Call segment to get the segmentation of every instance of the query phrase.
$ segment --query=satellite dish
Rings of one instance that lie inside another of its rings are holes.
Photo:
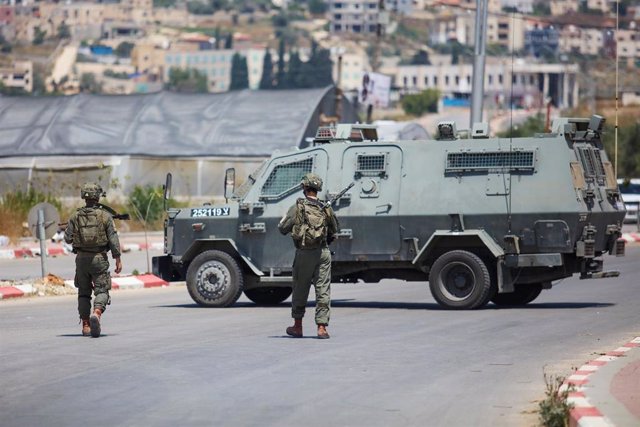
[[[43,202],[32,207],[28,214],[28,225],[32,235],[38,239],[38,211],[42,208],[44,216],[44,226],[45,234],[44,239],[49,239],[58,231],[58,224],[60,221],[60,217],[56,208],[51,204]]]

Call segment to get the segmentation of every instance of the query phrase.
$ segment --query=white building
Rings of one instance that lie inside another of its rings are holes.
[[[577,76],[579,69],[578,64],[545,64],[528,62],[521,59],[512,64],[511,58],[487,58],[484,87],[486,96],[494,99],[499,103],[508,103],[509,98],[513,93],[513,103],[528,107],[537,107],[542,105],[547,97],[559,108],[577,107],[579,86]],[[408,65],[399,66],[394,83],[408,93],[419,92],[429,88],[436,88],[444,97],[467,98],[471,96],[473,68],[472,64]]]
[[[328,8],[327,17],[330,22],[330,31],[333,33],[376,33],[380,19],[379,14],[379,4],[378,0],[328,0],[329,10]]]

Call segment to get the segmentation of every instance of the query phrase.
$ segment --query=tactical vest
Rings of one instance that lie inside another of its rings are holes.
[[[304,249],[314,249],[326,245],[328,226],[328,214],[320,202],[316,202],[305,199],[298,199],[296,203],[296,215],[292,231],[292,236],[297,248]]]
[[[104,213],[98,209],[85,207],[78,209],[76,216],[76,222],[77,230],[74,230],[73,239],[73,247],[83,249],[93,249],[107,246],[108,240],[106,233],[104,219]]]

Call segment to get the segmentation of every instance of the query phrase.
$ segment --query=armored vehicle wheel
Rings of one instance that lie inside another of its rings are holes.
[[[433,263],[429,276],[429,284],[432,295],[440,305],[452,309],[477,309],[487,304],[494,291],[494,287],[492,283],[490,274],[484,262],[476,254],[463,250],[453,250],[443,254]]]
[[[292,289],[288,287],[262,287],[243,291],[250,300],[259,305],[276,305],[287,299],[292,294]]]
[[[515,291],[511,293],[496,294],[490,301],[499,306],[520,305],[524,305],[536,299],[543,289],[542,283],[534,283],[536,284],[518,285],[515,286]]]
[[[239,298],[243,290],[243,275],[237,263],[231,256],[224,252],[216,250],[209,250],[197,255],[188,267],[186,280],[188,292],[194,301],[200,305],[212,307],[227,307],[233,305]]]

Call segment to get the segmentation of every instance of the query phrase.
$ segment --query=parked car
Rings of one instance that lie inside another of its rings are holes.
[[[638,220],[638,214],[640,202],[640,178],[635,178],[631,179],[618,179],[619,189],[627,212],[625,217],[624,222],[629,222],[636,223]]]

